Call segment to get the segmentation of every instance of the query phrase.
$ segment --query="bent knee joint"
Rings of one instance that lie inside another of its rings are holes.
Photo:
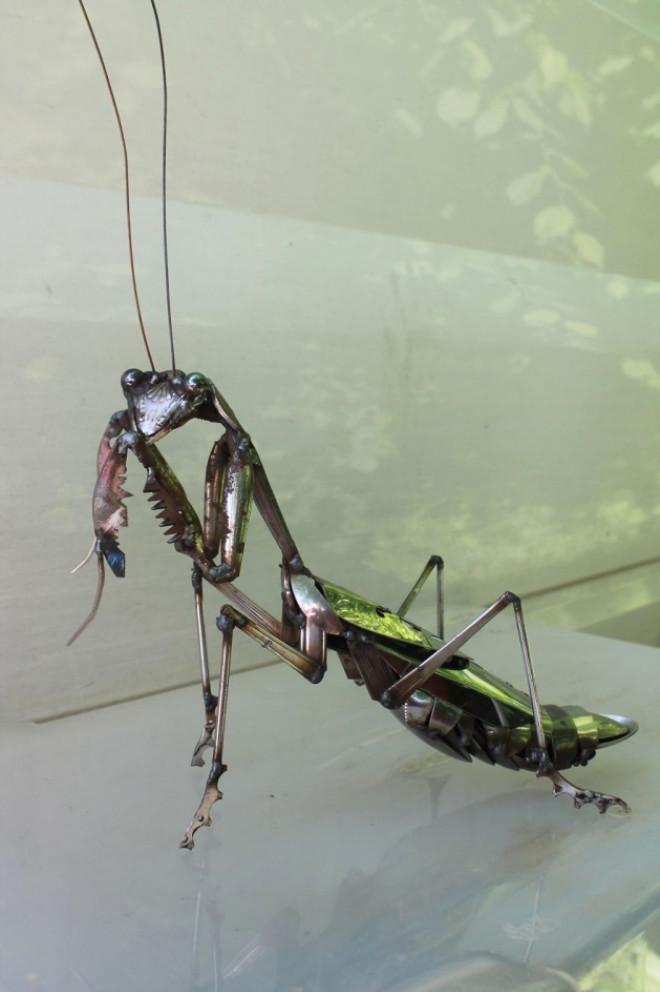
[[[209,577],[211,581],[220,583],[232,581],[238,577],[240,569],[237,565],[232,565],[225,563],[221,563],[220,565],[212,566],[209,570]]]

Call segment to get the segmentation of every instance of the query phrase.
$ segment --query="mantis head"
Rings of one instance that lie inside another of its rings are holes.
[[[130,419],[136,431],[140,433],[148,443],[155,443],[177,428],[194,418],[209,420],[219,420],[215,400],[216,392],[212,382],[200,372],[187,374],[179,370],[163,372],[143,372],[137,369],[129,369],[121,376],[121,384],[127,403]]]

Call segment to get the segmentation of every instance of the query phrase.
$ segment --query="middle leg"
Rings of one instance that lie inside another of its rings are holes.
[[[195,565],[192,572],[192,583],[194,592],[195,612],[197,633],[201,683],[204,709],[204,723],[202,731],[193,751],[191,766],[204,766],[203,753],[205,749],[212,746],[217,698],[213,693],[211,687],[207,643],[203,610],[203,583],[202,574]]]
[[[213,758],[202,799],[179,846],[191,850],[194,845],[193,836],[199,828],[211,824],[210,811],[215,802],[222,798],[218,785],[219,778],[228,769],[223,760],[223,751],[232,645],[235,622],[228,608],[224,608],[218,618],[218,627],[222,634],[221,658],[215,719],[212,734]]]
[[[313,683],[320,682],[326,666],[276,637],[260,625],[231,606],[227,605],[222,608],[216,624],[222,635],[222,645],[218,692],[211,738],[213,757],[203,796],[180,844],[184,848],[192,849],[194,845],[194,835],[200,827],[211,825],[210,811],[215,802],[223,797],[217,785],[219,778],[227,770],[223,758],[223,751],[232,645],[234,628],[238,627],[263,646],[271,650]]]

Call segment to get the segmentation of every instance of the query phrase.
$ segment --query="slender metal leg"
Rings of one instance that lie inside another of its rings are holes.
[[[290,533],[265,471],[256,452],[253,448],[254,458],[255,501],[262,517],[279,547],[286,562],[291,566],[296,565],[302,567],[302,561],[296,545]]]
[[[524,665],[532,708],[539,752],[537,776],[552,779],[554,796],[564,793],[569,794],[577,808],[587,804],[594,804],[602,814],[611,806],[618,806],[628,813],[630,809],[623,799],[612,795],[578,787],[569,781],[553,767],[548,751],[543,725],[541,708],[520,598],[511,592],[505,592],[502,596],[440,649],[418,666],[400,679],[382,695],[381,700],[387,706],[398,707],[416,690],[432,677],[435,670],[451,657],[453,653],[499,613],[509,605],[513,606],[517,632]]]
[[[517,632],[524,664],[530,698],[532,706],[538,743],[543,754],[547,756],[546,740],[543,726],[541,709],[529,646],[520,597],[513,600],[513,606]]]
[[[436,605],[437,633],[440,638],[444,638],[444,560],[439,556],[437,556],[436,567]]]
[[[281,640],[232,607],[225,605],[216,621],[223,638],[217,701],[213,734],[213,758],[203,797],[179,846],[192,849],[194,835],[199,828],[211,824],[210,813],[212,807],[222,796],[217,784],[226,767],[223,761],[223,749],[233,633],[236,626],[263,646],[277,654],[312,682],[320,682],[325,670],[319,663]]]
[[[575,786],[553,767],[548,751],[542,720],[541,708],[523,614],[521,601],[517,596],[512,603],[514,610],[517,631],[527,679],[529,693],[533,711],[538,744],[540,750],[537,777],[548,776],[553,783],[553,792],[555,796],[563,792],[568,794],[573,800],[576,808],[589,804],[595,804],[600,813],[605,813],[610,806],[619,806],[627,813],[631,810],[623,799],[615,796]]]
[[[201,683],[205,716],[204,725],[198,741],[193,751],[191,766],[204,766],[203,754],[204,750],[212,745],[217,698],[211,691],[207,643],[203,610],[203,582],[201,573],[198,568],[194,566],[192,575],[199,656]]]
[[[401,617],[405,615],[418,595],[434,568],[436,569],[436,598],[437,632],[440,638],[444,638],[444,604],[443,581],[444,561],[440,555],[431,555],[422,572],[396,613]]]
[[[202,799],[180,844],[182,848],[192,849],[194,845],[194,835],[199,828],[211,824],[210,811],[215,802],[223,798],[218,786],[218,779],[228,768],[223,762],[223,750],[233,635],[235,621],[231,615],[231,608],[225,606],[218,617],[217,624],[222,633],[222,647],[217,702],[213,735],[213,759]]]
[[[459,648],[469,640],[491,620],[514,601],[518,599],[513,593],[505,592],[491,605],[436,651],[394,684],[382,699],[383,704],[391,708],[399,707],[414,692],[422,687],[432,676],[436,669],[448,661]]]
[[[216,719],[213,755],[213,765],[221,770],[217,774],[221,774],[227,769],[222,760],[225,729],[232,645],[235,622],[231,614],[231,608],[224,607],[217,619],[217,627],[222,632],[223,638],[216,713]]]
[[[396,708],[403,704],[414,692],[422,687],[433,675],[436,669],[448,661],[459,648],[469,640],[498,614],[511,605],[514,609],[516,624],[528,685],[538,743],[541,754],[539,765],[539,774],[544,774],[549,765],[541,711],[520,599],[514,593],[507,591],[437,651],[392,685],[381,697],[381,702],[391,708]]]

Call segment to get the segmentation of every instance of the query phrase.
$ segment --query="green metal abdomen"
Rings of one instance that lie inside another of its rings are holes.
[[[490,694],[485,692],[475,695],[474,690],[455,689],[444,698],[422,690],[415,694],[394,714],[428,744],[454,757],[469,761],[474,757],[491,764],[499,764],[507,768],[537,771],[539,763],[539,750],[529,701],[525,699],[514,706],[502,702],[500,687]],[[584,765],[594,757],[596,750],[632,736],[638,730],[635,722],[626,717],[594,713],[573,705],[563,707],[550,705],[542,708],[544,730],[551,760],[556,770],[563,770],[575,765]]]
[[[487,670],[471,659],[459,654],[450,662],[438,669],[426,688],[415,693],[394,714],[428,744],[455,757],[469,761],[476,757],[489,763],[517,769],[537,770],[539,755],[532,708],[528,694]],[[374,635],[383,653],[383,660],[401,674],[444,643],[436,636],[385,608],[341,586],[316,578],[330,607],[342,621]],[[551,759],[558,770],[588,762],[600,748],[630,737],[637,729],[635,722],[625,717],[590,712],[579,706],[548,706],[542,707],[542,719]]]

